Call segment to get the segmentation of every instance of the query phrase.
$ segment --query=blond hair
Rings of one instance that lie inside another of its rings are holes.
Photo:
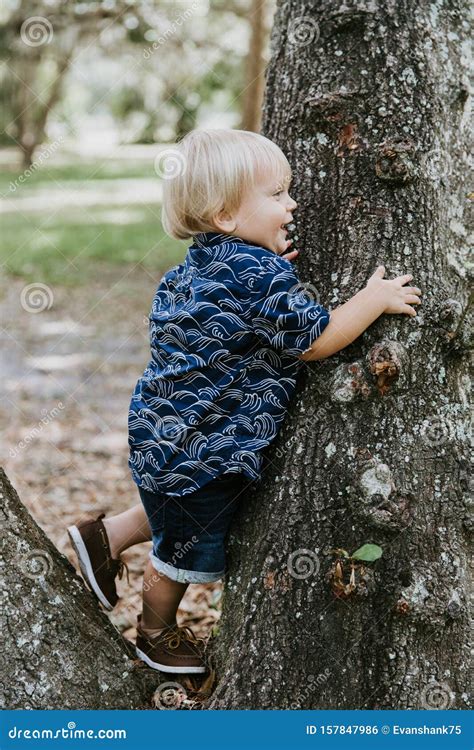
[[[245,195],[262,175],[271,175],[279,185],[287,184],[291,171],[288,161],[279,147],[269,139],[255,132],[233,129],[197,129],[190,132],[171,148],[161,152],[167,159],[162,172],[163,187],[162,223],[166,233],[177,239],[187,239],[200,232],[219,231],[213,224],[213,219],[222,209],[232,215],[239,208]]]

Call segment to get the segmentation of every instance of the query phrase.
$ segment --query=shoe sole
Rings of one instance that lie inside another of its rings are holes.
[[[103,606],[110,612],[114,607],[106,598],[99,586],[94,575],[91,562],[85,545],[79,530],[76,525],[66,528],[74,550],[77,556],[82,574],[88,584]]]
[[[181,666],[174,667],[169,665],[164,665],[153,661],[142,651],[137,646],[136,648],[137,656],[149,666],[154,669],[165,673],[184,674],[194,674],[206,672],[206,667],[204,666],[187,667]]]

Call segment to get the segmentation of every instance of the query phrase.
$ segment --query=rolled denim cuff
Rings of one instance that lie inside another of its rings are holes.
[[[185,583],[202,583],[213,582],[219,580],[223,577],[225,570],[217,572],[209,572],[193,571],[177,568],[161,560],[150,550],[149,556],[153,566],[158,572],[162,573],[172,580]]]

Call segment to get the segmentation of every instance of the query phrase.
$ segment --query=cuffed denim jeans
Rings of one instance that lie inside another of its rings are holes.
[[[225,545],[227,534],[231,521],[244,494],[244,490],[249,483],[249,478],[239,473],[222,474],[194,492],[182,497],[174,497],[150,492],[142,487],[138,488],[152,532],[153,547],[150,553],[150,559],[155,569],[175,581],[191,583],[203,583],[219,580],[225,574]]]

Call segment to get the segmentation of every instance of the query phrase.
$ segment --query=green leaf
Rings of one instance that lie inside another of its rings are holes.
[[[380,546],[373,544],[365,544],[357,550],[352,554],[352,558],[368,562],[372,562],[380,558],[382,554],[382,549]]]

